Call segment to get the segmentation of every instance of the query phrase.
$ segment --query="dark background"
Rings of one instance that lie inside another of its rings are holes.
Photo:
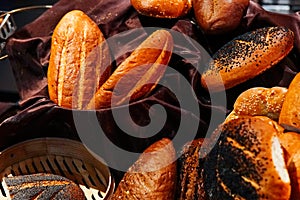
[[[0,102],[14,102],[19,100],[19,96],[17,90],[13,73],[10,66],[8,59],[3,59],[5,60],[0,60]],[[59,0],[0,0],[0,11],[8,11],[24,7],[36,5],[52,5]],[[26,24],[31,22],[45,11],[45,9],[34,9],[34,10],[19,12],[13,14],[14,21],[15,21],[18,28],[20,28]]]

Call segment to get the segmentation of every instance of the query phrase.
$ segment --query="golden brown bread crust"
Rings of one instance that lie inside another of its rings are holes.
[[[171,0],[167,1],[163,0],[131,0],[132,5],[140,14],[153,17],[162,18],[177,18],[186,15],[190,10],[192,6],[192,0]]]
[[[300,130],[300,117],[299,113],[300,109],[300,100],[299,102],[300,96],[299,90],[300,86],[300,74],[298,73],[294,78],[290,84],[288,88],[288,89],[285,100],[284,100],[283,104],[279,118],[279,124],[285,128],[290,131],[294,131],[299,132]]]
[[[206,195],[211,199],[273,199],[288,200],[290,196],[290,179],[285,165],[283,152],[278,137],[278,129],[273,125],[273,121],[266,117],[241,117],[236,119],[228,121],[219,127],[214,134],[218,136],[216,144],[207,156],[204,165],[204,184]]]
[[[261,116],[266,116],[276,121],[278,120],[279,116],[285,96],[287,92],[287,88],[281,87],[264,88],[262,87],[254,87],[256,88],[251,88],[245,91],[239,95],[234,104],[234,110],[237,115]]]
[[[114,200],[120,200],[122,199],[127,200],[140,199],[149,200],[147,199],[159,200],[174,199],[175,195],[177,170],[176,163],[176,153],[172,143],[169,139],[163,138],[153,144],[144,151],[139,158],[129,169],[125,174],[123,178],[120,182],[116,190],[111,199]]]
[[[64,177],[58,175],[50,174],[40,173],[38,174],[23,175],[12,177],[5,177],[3,180],[4,189],[9,192],[10,197],[15,200],[20,199],[32,200],[39,199],[43,199],[60,200],[62,199],[67,200],[71,200],[75,199],[78,200],[84,200],[86,199],[84,194],[80,187],[72,181]]]
[[[179,176],[177,186],[177,200],[205,200],[206,198],[204,189],[203,170],[204,158],[200,157],[200,151],[204,151],[201,149],[204,139],[205,138],[200,138],[192,141],[184,145],[180,153],[181,155],[178,161],[178,170]]]
[[[294,41],[294,33],[290,30],[284,27],[264,27],[251,32],[248,32],[234,39],[226,44],[214,54],[207,70],[202,75],[201,82],[203,87],[207,89],[211,92],[215,92],[231,88],[254,77],[275,65],[281,60],[292,50]]]
[[[291,198],[289,199],[293,200],[300,199],[300,150],[299,152],[300,146],[300,136],[298,133],[292,132],[287,132],[285,133],[280,135],[279,137],[281,145],[282,145],[286,152],[286,163],[289,173],[291,181]]]
[[[63,17],[57,25],[52,36],[51,51],[47,75],[48,81],[49,98],[60,106],[70,108],[82,109],[88,102],[95,92],[104,82],[108,77],[111,69],[108,66],[110,62],[109,54],[104,44],[105,38],[95,22],[94,22],[85,14],[81,11],[77,10],[72,10],[63,16]]]
[[[198,24],[205,33],[212,34],[219,34],[228,32],[235,29],[239,25],[244,14],[249,4],[249,0],[234,0],[230,1],[226,0],[193,0],[193,7],[196,19]]]
[[[88,105],[86,109],[96,109],[116,106],[128,102],[131,100],[136,100],[144,96],[145,96],[153,90],[165,71],[172,54],[173,46],[173,41],[172,36],[167,30],[158,30],[153,33],[131,53],[131,55],[120,64],[106,82],[102,85]]]

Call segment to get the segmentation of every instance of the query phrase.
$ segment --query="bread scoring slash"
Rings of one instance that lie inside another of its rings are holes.
[[[108,79],[99,89],[91,100],[86,109],[95,109],[113,107],[128,103],[139,99],[149,94],[156,86],[164,74],[172,55],[173,47],[173,38],[170,32],[162,29],[155,31],[142,42],[114,71]]]
[[[38,174],[22,175],[16,176],[3,178],[2,183],[6,192],[12,200],[32,200],[41,199],[62,200],[60,199],[67,200],[85,200],[86,198],[82,190],[79,185],[68,179],[62,176],[53,174],[41,173],[36,173]]]
[[[249,0],[192,0],[196,20],[198,24],[204,33],[209,34],[222,34],[227,33],[235,29],[239,26],[242,19],[247,9],[249,4]]]
[[[52,36],[50,57],[47,75],[48,83],[49,96],[51,100],[60,106],[67,108],[83,109],[92,97],[97,89],[106,81],[110,74],[110,66],[111,60],[107,44],[106,44],[104,36],[96,23],[83,12],[79,10],[72,10],[64,15],[55,28]]]
[[[284,153],[278,137],[281,134],[276,127],[275,122],[266,117],[259,116],[257,117],[242,117],[231,120],[221,125],[213,134],[217,140],[213,148],[206,157],[204,165],[204,189],[208,199],[257,199],[290,200],[291,190],[290,180],[284,158]]]

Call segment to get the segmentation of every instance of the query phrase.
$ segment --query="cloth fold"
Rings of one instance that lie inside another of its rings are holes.
[[[196,24],[192,13],[180,19],[158,19],[139,15],[131,5],[129,0],[76,0],[72,1],[66,0],[61,0],[34,21],[17,31],[8,41],[7,50],[21,99],[16,105],[0,103],[0,150],[23,140],[38,137],[50,137],[54,136],[71,138],[81,140],[74,117],[89,114],[96,116],[102,128],[112,143],[124,149],[134,152],[140,152],[155,141],[163,137],[174,138],[182,122],[187,121],[197,125],[197,130],[195,134],[189,131],[189,127],[185,127],[187,137],[182,139],[178,147],[183,144],[189,139],[199,137],[205,137],[212,129],[218,125],[231,110],[237,96],[246,89],[257,86],[265,87],[280,86],[287,87],[292,79],[299,70],[300,38],[299,24],[300,20],[299,13],[291,14],[279,14],[266,11],[252,0],[239,27],[229,34],[215,36],[205,35]],[[186,37],[174,38],[174,51],[169,66],[174,70],[167,71],[162,80],[163,85],[158,87],[147,97],[132,103],[128,107],[122,106],[115,108],[97,110],[93,112],[68,109],[57,106],[49,99],[47,87],[47,68],[51,45],[51,36],[56,25],[64,14],[75,9],[79,9],[83,11],[96,22],[106,38],[112,38],[110,41],[111,47],[119,57],[115,58],[117,65],[128,56],[128,50],[133,48],[136,43],[149,35],[147,27],[165,28],[180,33]],[[212,95],[203,89],[200,83],[201,73],[204,69],[207,61],[207,55],[211,55],[223,45],[238,35],[263,26],[286,26],[295,32],[295,48],[283,61],[259,76],[221,94]],[[148,125],[151,121],[151,117],[159,117],[162,108],[153,105],[159,105],[164,108],[167,118],[164,125],[154,136],[138,127]],[[113,113],[117,112],[122,116],[130,133],[122,130],[115,122]],[[194,107],[187,105],[182,106],[179,97],[184,97],[192,94],[191,105],[195,102],[199,108],[199,112]],[[218,98],[218,95],[225,95],[226,102],[213,102],[211,97]],[[138,29],[139,35],[128,40],[128,34]],[[104,149],[106,158],[114,156]],[[190,84],[188,88],[182,85],[186,81]],[[200,45],[207,52],[203,52],[196,44]],[[6,112],[13,108],[15,112]],[[129,110],[129,116],[123,116]],[[84,120],[80,123],[91,123]],[[91,134],[89,129],[85,134]]]

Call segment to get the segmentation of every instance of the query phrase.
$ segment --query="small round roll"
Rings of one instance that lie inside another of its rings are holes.
[[[133,7],[137,10],[137,12],[143,15],[159,18],[176,18],[181,17],[187,14],[191,10],[192,6],[192,0],[167,0],[169,1],[161,0],[131,0],[131,3]]]
[[[254,87],[256,88],[251,88],[245,91],[239,95],[234,104],[234,110],[237,115],[261,116],[266,116],[276,121],[278,120],[285,97],[288,88],[280,87],[265,88],[261,87]]]
[[[205,33],[210,34],[218,34],[227,33],[237,28],[241,21],[249,4],[249,0],[230,0],[232,1],[224,0],[193,0],[193,7],[196,19],[198,24]]]
[[[233,87],[255,77],[276,64],[280,61],[292,50],[294,42],[294,33],[286,27],[264,27],[251,32],[246,33],[237,37],[226,44],[214,54],[210,62],[207,70],[202,74],[201,81],[202,86],[212,92],[222,91]]]

